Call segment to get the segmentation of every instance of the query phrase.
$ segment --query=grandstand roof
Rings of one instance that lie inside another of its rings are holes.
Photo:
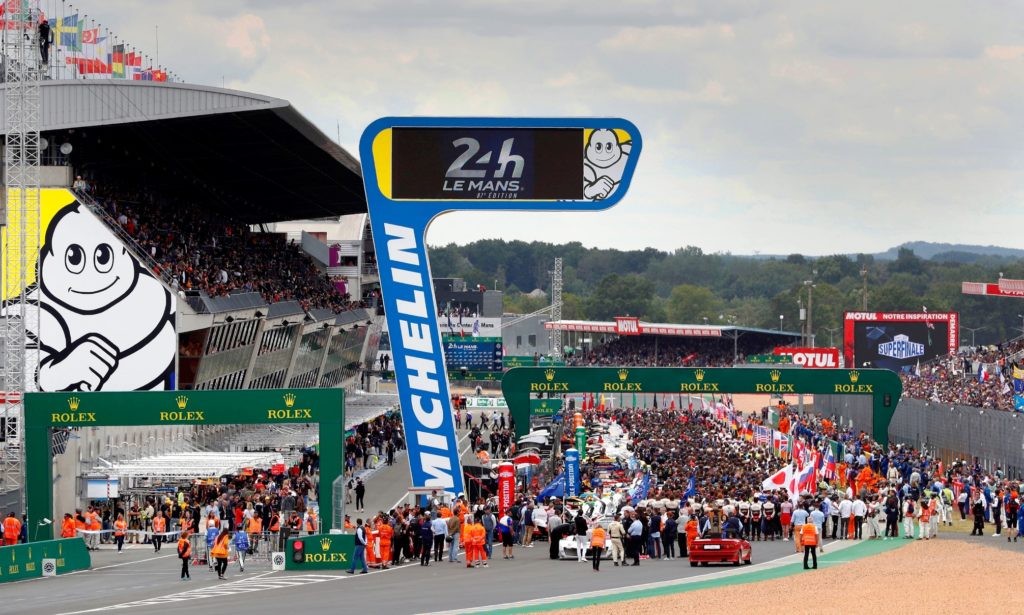
[[[188,84],[99,80],[44,81],[41,86],[41,133],[54,144],[70,142],[74,148],[70,161],[77,171],[98,176],[136,177],[149,185],[162,183],[203,193],[215,207],[220,202],[240,222],[256,224],[299,218],[314,218],[366,212],[366,206],[359,162],[316,127],[285,100],[252,93]],[[5,86],[0,84],[0,105],[4,105]]]
[[[625,333],[620,329],[621,324],[617,321],[601,321],[561,320],[544,322],[545,329],[584,332],[605,333],[627,335],[667,335],[693,337],[731,337],[732,332],[749,333],[757,333],[784,336],[789,338],[802,336],[799,332],[782,331],[773,329],[733,326],[673,324],[665,323],[650,323],[642,321],[637,321],[638,328],[635,332]]]

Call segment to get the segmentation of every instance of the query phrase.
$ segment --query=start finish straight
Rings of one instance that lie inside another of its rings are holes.
[[[419,247],[415,230],[409,227],[385,223],[384,228],[387,239],[387,253],[392,265],[388,273],[395,284],[405,294],[395,301],[398,318],[398,330],[392,334],[392,344],[399,344],[405,351],[408,380],[409,398],[401,400],[403,405],[408,404],[416,420],[416,425],[406,427],[410,431],[415,430],[415,437],[421,446],[419,459],[422,470],[428,477],[425,486],[450,490],[455,486],[450,458],[449,439],[441,431],[445,416],[445,403],[440,394],[439,377],[444,377],[443,355],[440,346],[440,341],[434,338],[429,310],[424,289],[426,268],[419,255]],[[394,264],[408,265],[410,269],[401,268]],[[438,450],[440,454],[431,453],[426,449]]]

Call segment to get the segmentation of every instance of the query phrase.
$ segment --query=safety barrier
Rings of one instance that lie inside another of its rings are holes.
[[[0,547],[0,583],[44,576],[52,576],[90,568],[91,560],[82,538],[67,538],[57,540],[41,541],[9,546]]]

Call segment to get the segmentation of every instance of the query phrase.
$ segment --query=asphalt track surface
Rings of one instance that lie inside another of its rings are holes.
[[[423,568],[415,561],[392,569],[351,576],[339,571],[270,572],[269,566],[249,564],[243,574],[235,563],[229,566],[226,580],[220,581],[205,566],[193,567],[192,581],[181,582],[173,543],[157,555],[149,545],[127,545],[124,554],[117,554],[109,544],[93,554],[93,569],[49,579],[37,579],[0,585],[0,612],[12,614],[62,614],[116,611],[128,613],[161,612],[286,613],[295,609],[329,609],[333,612],[377,612],[397,615],[472,609],[589,592],[625,591],[629,588],[699,577],[712,578],[796,563],[793,542],[754,542],[753,566],[691,568],[683,558],[670,561],[642,561],[639,567],[614,567],[610,561],[603,562],[600,574],[592,572],[590,563],[549,560],[547,543],[538,543],[534,549],[516,548],[514,560],[502,560],[498,546],[488,568],[467,569],[464,565],[442,561]],[[379,469],[367,478],[366,511],[388,510],[404,495],[409,479],[403,456],[393,466]],[[842,557],[829,548],[822,561]],[[353,518],[360,515],[350,508]]]

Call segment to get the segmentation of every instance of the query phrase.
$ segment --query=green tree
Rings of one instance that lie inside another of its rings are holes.
[[[708,288],[685,284],[674,286],[665,305],[665,311],[669,322],[685,324],[702,324],[705,317],[710,323],[716,323],[722,307],[722,301]]]
[[[618,275],[614,273],[604,277],[586,301],[586,311],[589,318],[595,320],[610,320],[616,316],[630,315],[647,318],[653,294],[653,284],[645,278],[635,274]]]

